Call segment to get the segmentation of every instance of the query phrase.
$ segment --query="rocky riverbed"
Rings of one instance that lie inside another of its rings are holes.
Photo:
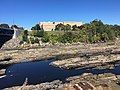
[[[90,73],[84,73],[83,75],[70,77],[65,80],[68,82],[64,83],[62,81],[58,80],[57,80],[50,82],[43,83],[35,85],[27,85],[27,78],[25,81],[23,85],[22,86],[18,86],[10,88],[3,89],[6,90],[120,90],[120,86],[118,84],[120,81],[120,77],[119,75],[115,75],[110,73],[101,74],[97,75],[96,74],[94,75]]]
[[[76,56],[76,57],[69,58],[56,61],[52,62],[53,63],[49,64],[60,68],[69,69],[77,68],[81,69],[86,68],[97,68],[99,66],[104,66],[109,65],[116,62],[120,60],[120,49],[114,50],[116,49],[110,49],[112,50],[107,50],[102,52],[98,52],[82,53],[78,53]]]
[[[45,60],[53,58],[59,60],[52,63],[51,64],[51,65],[56,66],[62,68],[68,69],[75,68],[85,68],[89,67],[88,68],[93,66],[94,67],[99,66],[104,64],[105,66],[107,63],[111,63],[116,62],[120,60],[120,44],[114,45],[107,45],[103,43],[104,44],[82,44],[82,43],[78,45],[73,45],[55,46],[49,46],[36,48],[30,49],[26,49],[4,50],[0,50],[0,68],[4,68],[9,65],[22,62],[35,61],[41,60]]]
[[[53,62],[49,65],[53,65],[53,66],[65,69],[74,69],[93,68],[106,69],[107,68],[111,69],[114,67],[114,63],[120,61],[120,43],[117,43],[113,45],[108,45],[107,43],[91,44],[86,44],[81,43],[77,44],[67,45],[46,46],[42,46],[35,48],[30,48],[12,49],[12,50],[3,48],[5,49],[0,50],[0,69],[4,69],[8,66],[17,63],[32,61],[36,61],[52,59],[54,59],[58,60]],[[51,90],[49,89],[54,90],[83,90],[81,89],[77,89],[83,87],[81,88],[87,87],[83,85],[86,85],[94,90],[120,90],[119,85],[115,83],[119,83],[119,75],[117,76],[112,74],[102,74],[98,75],[88,74],[84,74],[84,75],[73,77],[67,79],[65,80],[69,83],[63,83],[60,81],[59,80],[51,82],[44,83],[36,85],[28,85],[25,83],[21,88],[20,86],[7,89],[4,90]],[[103,75],[104,79],[100,79],[99,75],[100,76],[101,76]],[[102,67],[103,65],[104,67],[104,68]],[[2,74],[4,74],[3,71]],[[117,88],[112,88],[115,87]]]

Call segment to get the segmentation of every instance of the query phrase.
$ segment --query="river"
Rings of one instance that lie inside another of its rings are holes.
[[[95,70],[91,69],[87,70],[86,69],[78,70],[65,70],[51,66],[50,67],[49,63],[55,60],[48,60],[46,61],[32,62],[28,62],[16,64],[12,65],[8,67],[5,74],[6,74],[6,77],[0,79],[0,89],[1,89],[14,86],[22,85],[27,77],[28,79],[28,84],[30,85],[35,84],[33,85],[38,84],[45,82],[49,82],[55,80],[62,80],[64,82],[66,78],[73,76],[80,75],[84,73],[91,73],[96,74],[107,73],[120,74],[120,66],[116,66],[114,69],[110,70]]]

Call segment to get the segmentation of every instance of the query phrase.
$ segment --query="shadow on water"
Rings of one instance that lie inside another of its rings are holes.
[[[120,74],[120,66],[115,67],[113,70],[91,70],[93,69],[88,70],[84,69],[80,70],[64,70],[59,68],[55,68],[55,67],[49,65],[49,63],[53,61],[54,60],[49,60],[47,61],[33,62],[29,62],[23,63],[12,65],[11,66],[7,68],[6,73],[7,76],[3,78],[0,79],[0,87],[1,89],[4,88],[15,86],[22,85],[24,82],[26,77],[27,79],[28,77],[28,84],[30,85],[35,84],[39,84],[45,82],[47,82],[55,80],[60,80],[65,81],[66,78],[69,77],[83,74],[84,73],[91,73],[96,74],[107,73]]]

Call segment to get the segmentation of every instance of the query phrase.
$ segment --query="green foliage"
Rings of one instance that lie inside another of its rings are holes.
[[[57,24],[55,27],[55,30],[58,31],[64,31],[65,29],[65,25],[64,25],[60,23],[61,24]]]
[[[16,25],[12,25],[11,28],[14,29],[15,28],[17,29],[20,28]]]
[[[64,43],[68,43],[81,42],[83,41],[86,42],[86,36],[83,40],[83,36],[85,36],[80,32],[65,32],[63,35],[59,36],[59,40],[58,38],[59,42]]]
[[[32,30],[41,30],[40,26],[41,25],[37,24],[30,29]]]
[[[30,43],[33,44],[35,43],[34,38],[30,37]]]
[[[58,42],[59,42],[59,35],[57,35],[51,34],[53,35],[49,35],[49,39],[52,44],[54,44]]]
[[[100,42],[100,41],[105,42],[110,40],[114,40],[115,38],[120,36],[119,32],[120,34],[120,26],[116,25],[112,26],[114,25],[102,24],[104,23],[100,20],[94,19],[96,20],[91,21],[93,22],[87,23],[79,27],[79,29],[86,32],[87,33],[89,42],[93,43]]]
[[[16,28],[14,29],[19,29],[24,30],[24,28],[23,27],[19,27],[16,25],[12,25],[11,27],[12,29]]]
[[[47,33],[44,33],[42,39],[41,37],[41,41],[45,43],[49,42],[49,37]]]
[[[51,36],[51,37],[50,40],[53,41],[51,40],[52,38],[56,38],[55,41],[56,42],[67,43],[80,42],[84,42],[89,43],[87,42],[94,43],[101,42],[105,42],[109,41],[114,40],[118,37],[119,39],[120,35],[120,26],[116,25],[111,25],[105,24],[100,20],[95,19],[95,20],[92,21],[92,22],[84,24],[81,26],[75,26],[77,25],[72,26],[72,30],[76,32],[63,32],[65,33],[58,35],[60,36],[53,37],[55,36]],[[65,28],[65,25],[61,24],[59,24],[56,26],[56,30],[62,31],[60,30],[67,31]],[[66,30],[63,30],[64,29]]]
[[[59,39],[61,43],[72,43],[73,38],[74,36],[72,32],[65,32],[64,35],[62,35]]]
[[[5,28],[10,28],[8,24],[0,24],[0,27]]]
[[[34,42],[37,43],[39,43],[39,39],[37,38],[35,38]]]
[[[72,28],[73,31],[79,30],[78,29],[77,25],[73,25]]]
[[[29,43],[28,36],[28,31],[26,30],[24,30],[22,37],[22,41],[25,42]]]
[[[120,26],[116,25],[111,25],[105,24],[100,20],[98,20],[96,19],[89,23],[86,23],[80,26],[75,26],[77,25],[72,26],[72,29],[71,26],[69,24],[65,25],[64,24],[60,24],[56,25],[55,29],[56,31],[49,32],[45,32],[42,30],[33,30],[31,35],[35,38],[33,38],[30,39],[31,43],[39,43],[39,41],[38,37],[42,39],[40,40],[45,43],[48,42],[53,43],[51,44],[60,43],[72,43],[77,42],[94,43],[103,42],[114,41],[115,39],[120,37]],[[25,35],[23,35],[24,37],[24,41],[27,41],[27,37],[26,33],[24,32]]]
[[[65,24],[65,30],[67,31],[71,30],[71,25],[67,24],[66,26]]]
[[[67,31],[71,30],[71,25],[68,24],[66,25],[59,23],[61,24],[57,24],[55,27],[55,30],[58,31]]]
[[[39,39],[35,37],[30,37],[30,43],[33,44],[38,43],[39,45]]]
[[[43,37],[44,33],[44,31],[42,30],[33,30],[31,34],[32,36],[37,37]]]

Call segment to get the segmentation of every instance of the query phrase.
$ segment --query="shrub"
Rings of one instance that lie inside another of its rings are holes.
[[[35,37],[43,37],[44,33],[44,31],[42,30],[33,30],[31,35]]]
[[[30,37],[30,43],[33,44],[35,43],[34,38]]]
[[[22,41],[25,42],[29,43],[28,36],[28,31],[26,30],[25,29],[22,35]]]
[[[53,34],[49,36],[49,41],[53,44],[57,43],[59,38],[59,35],[53,35]]]
[[[45,43],[48,42],[49,42],[49,37],[47,33],[44,33],[42,39],[41,37],[41,41]]]
[[[35,38],[34,43],[39,43],[39,39],[37,38]]]

